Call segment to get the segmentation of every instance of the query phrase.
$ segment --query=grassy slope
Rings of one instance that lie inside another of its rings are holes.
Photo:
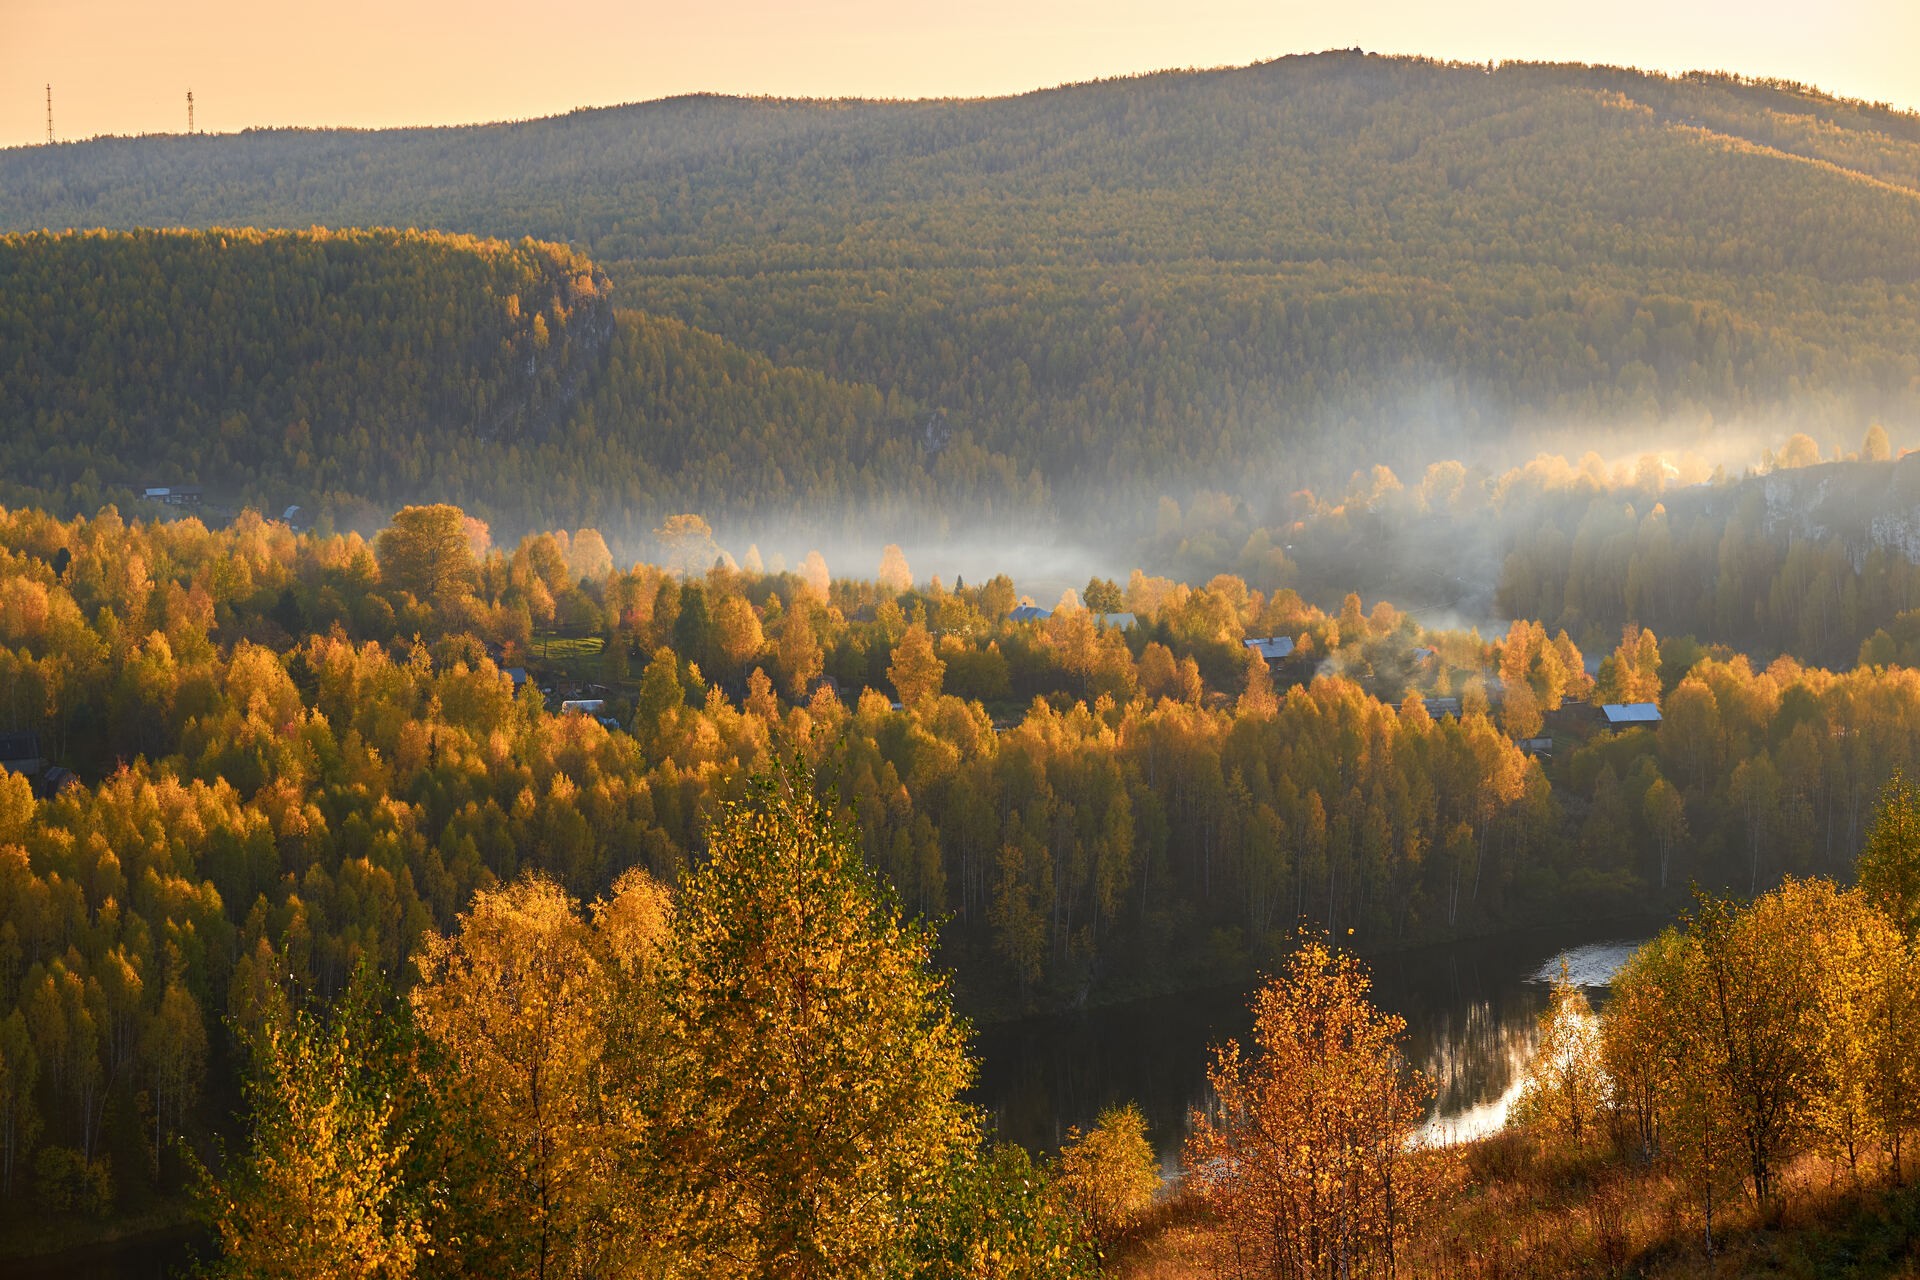
[[[1724,1280],[1760,1276],[1810,1280],[1909,1280],[1920,1275],[1920,1186],[1890,1187],[1877,1169],[1857,1187],[1844,1169],[1808,1156],[1795,1164],[1787,1180],[1787,1207],[1777,1220],[1765,1223],[1744,1198],[1716,1207],[1716,1250],[1707,1254],[1696,1195],[1661,1171],[1571,1168],[1532,1157],[1522,1136],[1503,1133],[1462,1152],[1462,1185],[1401,1260],[1400,1275],[1414,1279],[1499,1276],[1509,1280],[1595,1280],[1622,1275],[1657,1280]],[[1193,1204],[1178,1200],[1162,1207],[1119,1252],[1109,1272],[1119,1280],[1199,1280],[1212,1274],[1207,1268],[1208,1227]]]

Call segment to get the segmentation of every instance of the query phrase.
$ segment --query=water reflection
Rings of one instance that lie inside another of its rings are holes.
[[[1251,1029],[1245,990],[1237,987],[1148,1000],[1082,1015],[1040,1019],[990,1028],[978,1039],[983,1071],[973,1099],[989,1111],[1001,1136],[1043,1153],[1057,1148],[1069,1126],[1087,1127],[1105,1106],[1130,1100],[1141,1104],[1168,1177],[1176,1174],[1189,1109],[1203,1100],[1208,1046],[1229,1037],[1245,1037]],[[1520,1076],[1536,1038],[1536,1022],[1563,959],[1598,1007],[1608,981],[1638,943],[1560,936],[1430,948],[1374,962],[1375,994],[1380,1005],[1408,1019],[1408,1055],[1435,1081],[1437,1092],[1428,1138],[1453,1142],[1498,1129],[1518,1092]],[[207,1244],[199,1230],[178,1229],[40,1260],[7,1262],[9,1280],[157,1280],[176,1273]]]
[[[1130,1100],[1140,1103],[1168,1174],[1176,1170],[1189,1110],[1203,1099],[1209,1045],[1251,1032],[1245,990],[1238,987],[1148,1000],[1080,1015],[1035,1020],[989,1028],[980,1036],[981,1078],[974,1099],[989,1111],[1000,1136],[1042,1153],[1056,1149],[1070,1126],[1087,1127],[1103,1107]],[[1598,1007],[1606,984],[1638,943],[1617,938],[1598,940],[1562,935],[1449,945],[1383,958],[1374,964],[1376,1001],[1408,1021],[1408,1055],[1436,1084],[1436,1096],[1427,1137],[1455,1142],[1490,1132],[1504,1123],[1538,1033],[1536,1024],[1562,960]]]

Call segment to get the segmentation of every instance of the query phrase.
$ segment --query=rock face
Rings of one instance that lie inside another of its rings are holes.
[[[1856,571],[1863,567],[1870,552],[1885,549],[1920,564],[1920,456],[1918,452],[1891,463],[1841,462],[1777,471],[1720,488],[1700,488],[1671,496],[1666,503],[1671,510],[1691,509],[1751,519],[1767,532],[1795,540],[1839,539]]]

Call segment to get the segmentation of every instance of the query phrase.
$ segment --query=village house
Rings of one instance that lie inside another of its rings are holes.
[[[1275,666],[1292,656],[1296,648],[1296,641],[1290,636],[1274,636],[1263,638],[1247,638],[1242,641],[1244,647],[1257,651],[1270,667]]]
[[[1617,730],[1641,726],[1656,727],[1663,721],[1657,704],[1649,702],[1623,704],[1604,704],[1601,709],[1602,720],[1607,728]]]
[[[201,487],[188,485],[177,486],[148,486],[143,489],[142,496],[147,500],[171,506],[199,506],[203,500]]]

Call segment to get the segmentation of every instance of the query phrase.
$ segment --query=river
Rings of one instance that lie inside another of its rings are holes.
[[[1209,1045],[1250,1032],[1246,987],[1230,987],[1150,999],[1068,1015],[1054,1015],[987,1027],[975,1040],[982,1070],[971,1100],[985,1109],[1000,1136],[1041,1155],[1055,1150],[1070,1126],[1089,1127],[1102,1108],[1130,1100],[1141,1105],[1167,1177],[1176,1176],[1188,1111],[1204,1098]],[[1562,957],[1598,1006],[1606,984],[1638,939],[1563,933],[1452,944],[1381,957],[1372,963],[1377,1004],[1407,1019],[1409,1056],[1437,1085],[1430,1131],[1442,1140],[1474,1137],[1500,1127],[1537,1033],[1535,1025]],[[173,1230],[42,1259],[9,1261],[6,1272],[23,1280],[164,1280],[206,1245],[198,1231]]]
[[[1249,1034],[1248,988],[1237,986],[1136,1001],[1071,1016],[1052,1016],[987,1027],[977,1038],[982,1071],[972,1099],[986,1110],[999,1135],[1041,1155],[1057,1148],[1070,1126],[1088,1127],[1103,1108],[1130,1100],[1140,1105],[1167,1176],[1175,1175],[1189,1111],[1204,1100],[1209,1045]],[[1558,933],[1434,946],[1373,960],[1376,1004],[1407,1019],[1409,1059],[1433,1080],[1437,1091],[1430,1115],[1430,1135],[1441,1140],[1465,1140],[1500,1128],[1537,1035],[1537,1020],[1562,957],[1597,1008],[1605,999],[1605,985],[1641,938]]]

